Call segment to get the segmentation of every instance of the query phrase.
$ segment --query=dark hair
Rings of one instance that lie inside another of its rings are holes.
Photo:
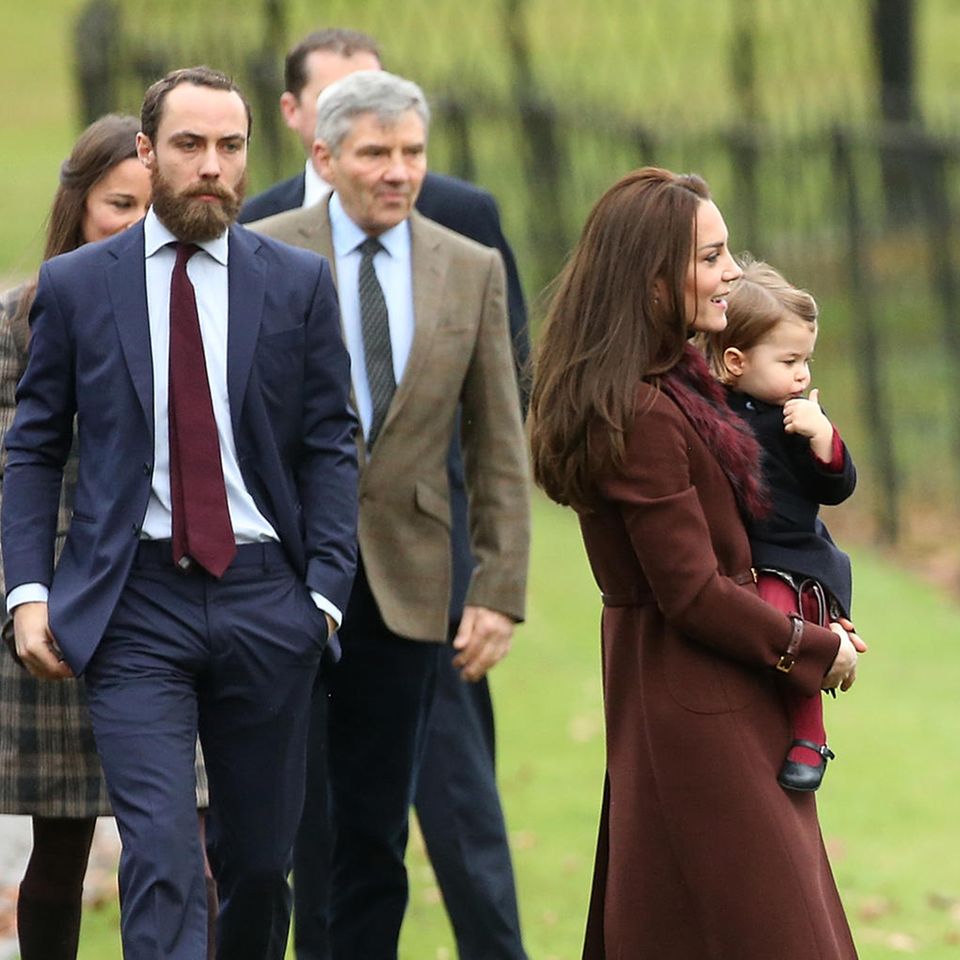
[[[137,119],[128,115],[108,114],[93,122],[78,138],[69,156],[61,166],[58,188],[53,199],[49,216],[43,260],[75,249],[84,243],[82,228],[87,196],[94,185],[114,167],[124,160],[136,157],[136,136],[139,126]]]
[[[74,250],[84,244],[83,223],[88,195],[93,187],[116,166],[124,160],[136,158],[136,137],[140,124],[135,117],[127,115],[108,114],[95,121],[80,134],[68,158],[61,165],[58,187],[54,196],[48,218],[43,260]],[[17,311],[17,319],[29,312],[35,292],[35,280],[26,290]]]
[[[348,58],[359,52],[369,53],[382,60],[379,48],[376,41],[368,35],[359,31],[341,28],[331,28],[312,32],[301,40],[286,56],[284,74],[285,90],[298,98],[308,81],[306,62],[308,55],[317,51],[329,52]]]
[[[529,416],[534,478],[554,501],[583,510],[597,501],[593,479],[601,457],[616,464],[623,462],[625,433],[634,414],[638,381],[655,379],[678,363],[687,341],[690,318],[684,317],[684,288],[695,238],[697,207],[711,196],[706,183],[699,176],[646,167],[628,174],[606,191],[590,213],[574,251],[557,280],[538,345]]]
[[[172,71],[149,87],[145,94],[141,109],[140,130],[154,145],[162,114],[163,104],[168,93],[178,85],[186,83],[194,85],[233,92],[239,96],[245,108],[248,123],[247,136],[248,141],[252,133],[252,112],[248,101],[239,88],[228,75],[204,66],[196,66]]]
[[[731,378],[724,361],[724,353],[730,346],[745,352],[760,343],[780,321],[792,317],[816,327],[818,316],[817,302],[810,293],[792,285],[774,268],[764,261],[755,260],[747,253],[737,258],[744,272],[728,296],[727,324],[724,330],[698,336],[698,343],[706,355],[714,375],[723,382],[730,382]]]

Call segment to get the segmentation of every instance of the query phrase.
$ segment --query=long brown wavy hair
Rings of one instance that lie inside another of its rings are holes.
[[[557,280],[537,348],[529,420],[534,479],[555,502],[586,511],[597,502],[594,481],[599,457],[610,457],[615,465],[623,462],[625,432],[633,418],[638,382],[655,379],[678,363],[687,341],[689,319],[684,316],[684,289],[693,247],[698,204],[710,198],[708,186],[700,177],[647,166],[628,174],[607,190],[590,212],[577,245]]]
[[[43,260],[74,250],[85,243],[82,230],[87,197],[93,186],[122,161],[136,157],[136,135],[139,129],[139,121],[131,115],[108,114],[95,121],[82,132],[68,157],[61,166],[59,185],[54,197],[48,219]],[[22,320],[29,312],[36,290],[36,279],[25,291],[16,314],[16,321]]]

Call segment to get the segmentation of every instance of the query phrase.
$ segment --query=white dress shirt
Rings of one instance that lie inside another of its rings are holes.
[[[187,262],[187,274],[194,288],[205,361],[219,443],[230,518],[237,544],[279,540],[277,533],[258,508],[246,488],[239,466],[231,420],[227,381],[228,307],[228,233],[213,240],[196,244],[201,249]],[[161,223],[151,207],[144,222],[146,289],[153,378],[154,456],[151,492],[141,529],[141,539],[170,539],[172,535],[168,407],[170,286],[176,255],[172,245],[178,239]],[[6,602],[9,611],[22,602],[48,599],[48,589],[40,584],[24,584],[11,591]],[[323,596],[312,592],[315,603],[340,625],[342,612]]]
[[[357,411],[365,437],[369,434],[372,418],[372,402],[367,374],[361,326],[358,283],[361,254],[358,248],[367,238],[367,234],[351,220],[344,210],[338,196],[335,192],[330,199],[329,212],[336,264],[337,282],[344,336],[351,361],[351,372]],[[414,337],[415,329],[409,219],[404,221],[377,237],[384,249],[374,256],[373,265],[384,295],[387,308],[395,382],[400,383],[408,360]]]

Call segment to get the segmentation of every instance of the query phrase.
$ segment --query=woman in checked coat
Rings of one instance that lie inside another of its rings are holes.
[[[623,177],[597,203],[556,289],[540,344],[530,412],[535,479],[555,501],[577,509],[587,553],[603,599],[602,648],[608,767],[584,958],[590,960],[848,960],[857,956],[822,842],[813,795],[785,792],[776,775],[792,736],[777,685],[786,684],[811,696],[822,688],[851,687],[860,640],[837,623],[825,629],[779,613],[757,597],[743,517],[765,511],[756,441],[727,409],[720,389],[688,337],[725,325],[726,297],[741,272],[727,250],[726,226],[702,179],[648,167]]]

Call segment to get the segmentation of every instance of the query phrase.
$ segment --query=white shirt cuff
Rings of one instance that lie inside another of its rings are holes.
[[[15,607],[28,602],[48,602],[49,588],[41,583],[25,583],[16,587],[7,595],[6,606],[8,614],[12,614]]]
[[[334,620],[337,630],[342,624],[342,614],[339,609],[322,595],[314,591],[310,591],[311,596],[317,607],[326,613]]]

